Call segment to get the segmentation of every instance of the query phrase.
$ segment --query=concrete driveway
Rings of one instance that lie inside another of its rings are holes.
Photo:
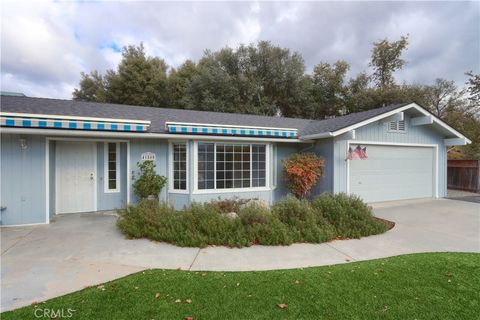
[[[374,205],[375,215],[396,222],[396,227],[384,234],[355,240],[344,240],[321,244],[296,244],[286,247],[255,246],[250,248],[232,249],[221,247],[209,247],[205,249],[183,248],[147,240],[128,240],[116,229],[114,216],[105,214],[75,214],[57,217],[56,221],[48,225],[1,229],[1,311],[8,310],[61,295],[149,268],[159,268],[191,270],[215,270],[234,271],[280,269],[334,264],[385,257],[408,253],[439,251],[480,252],[480,205],[476,203],[443,199],[394,202]]]

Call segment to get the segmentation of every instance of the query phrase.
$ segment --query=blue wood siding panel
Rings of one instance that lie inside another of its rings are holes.
[[[410,118],[409,114],[405,113],[405,119],[406,131],[403,133],[388,132],[387,123],[379,121],[370,124],[360,128],[356,129],[356,141],[384,142],[412,144],[433,144],[438,146],[438,197],[445,197],[447,192],[446,183],[447,157],[446,148],[444,144],[444,136],[437,131],[432,125],[414,126],[410,126]],[[347,142],[345,137],[340,136],[334,138],[334,166],[333,170],[334,174],[333,189],[334,192],[346,192],[347,188],[347,183],[346,168],[347,162],[345,161],[347,149]]]
[[[317,156],[322,157],[325,161],[324,174],[319,180],[312,190],[311,195],[313,197],[317,196],[325,192],[333,192],[334,174],[334,142],[332,138],[316,140],[313,151]]]
[[[10,134],[1,134],[1,206],[6,207],[1,213],[1,224],[7,225],[46,223],[46,156],[45,137],[37,136],[22,136]],[[27,146],[26,150],[21,150],[19,139],[25,139]]]
[[[130,141],[130,167],[131,183],[133,183],[134,178],[138,177],[139,171],[137,164],[140,162],[142,153],[151,152],[155,153],[156,157],[156,172],[163,176],[168,177],[168,140],[146,139],[134,139]],[[166,184],[160,195],[160,199],[167,200],[168,187]],[[134,193],[133,186],[130,189],[130,202],[134,204],[138,200]]]

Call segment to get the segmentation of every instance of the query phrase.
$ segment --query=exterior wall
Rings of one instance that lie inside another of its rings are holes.
[[[127,144],[123,142],[120,143],[120,192],[111,193],[105,192],[105,170],[104,166],[105,156],[105,142],[97,142],[97,210],[109,210],[122,208],[126,206],[127,202]]]
[[[37,136],[24,136],[8,134],[1,134],[1,206],[6,208],[1,213],[1,225],[33,224],[46,222],[46,156],[45,137]],[[21,150],[19,139],[25,139],[27,147],[25,150]]]
[[[405,114],[406,133],[398,133],[388,132],[386,123],[380,121],[372,123],[363,127],[356,129],[356,137],[354,141],[359,141],[384,142],[412,144],[433,144],[438,145],[438,197],[445,197],[447,192],[446,187],[446,169],[447,157],[446,148],[444,144],[444,137],[429,125],[417,126],[411,126],[409,114]],[[333,192],[347,192],[347,180],[346,171],[347,161],[345,161],[347,149],[347,139],[344,135],[334,138],[334,166],[333,171],[334,175],[333,188]]]
[[[155,153],[156,157],[156,172],[163,176],[168,177],[168,140],[146,139],[132,139],[130,142],[130,182],[133,183],[135,177],[138,177],[139,170],[137,164],[140,162],[142,153],[151,152]],[[135,195],[132,186],[130,189],[130,202],[133,203],[139,201]],[[165,187],[160,194],[160,200],[167,200],[168,187]]]
[[[324,173],[323,177],[321,177],[316,185],[313,189],[311,193],[312,196],[317,196],[325,192],[333,192],[334,176],[334,142],[332,138],[317,140],[314,146],[314,152],[325,160],[325,164]]]
[[[284,143],[282,144],[276,144],[274,148],[275,155],[270,158],[274,160],[273,164],[275,168],[272,175],[273,181],[271,181],[275,184],[275,188],[273,191],[273,196],[272,200],[273,202],[277,201],[286,196],[289,192],[286,179],[283,174],[283,166],[282,162],[286,159],[300,150],[300,147],[304,147],[308,145],[301,145]]]

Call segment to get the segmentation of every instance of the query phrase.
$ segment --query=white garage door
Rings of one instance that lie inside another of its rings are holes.
[[[349,160],[349,193],[358,195],[367,202],[374,202],[407,199],[433,197],[434,193],[435,175],[434,148],[428,147],[381,146],[375,145],[366,145],[368,158],[364,160]],[[353,150],[357,145],[352,145]]]

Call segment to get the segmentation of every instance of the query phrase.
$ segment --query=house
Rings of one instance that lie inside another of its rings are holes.
[[[466,137],[415,103],[398,104],[321,121],[312,120],[119,105],[9,95],[1,97],[1,224],[6,225],[49,223],[55,214],[109,210],[122,207],[137,200],[132,189],[132,181],[138,172],[137,162],[148,160],[155,161],[158,173],[168,178],[168,186],[159,196],[179,209],[189,203],[229,197],[260,198],[272,203],[288,193],[282,174],[282,160],[297,152],[313,152],[326,159],[325,175],[314,189],[314,196],[323,192],[344,192],[358,195],[368,202],[373,202],[417,198],[437,198],[446,196],[447,147],[471,143]],[[364,159],[357,159],[359,149]]]

